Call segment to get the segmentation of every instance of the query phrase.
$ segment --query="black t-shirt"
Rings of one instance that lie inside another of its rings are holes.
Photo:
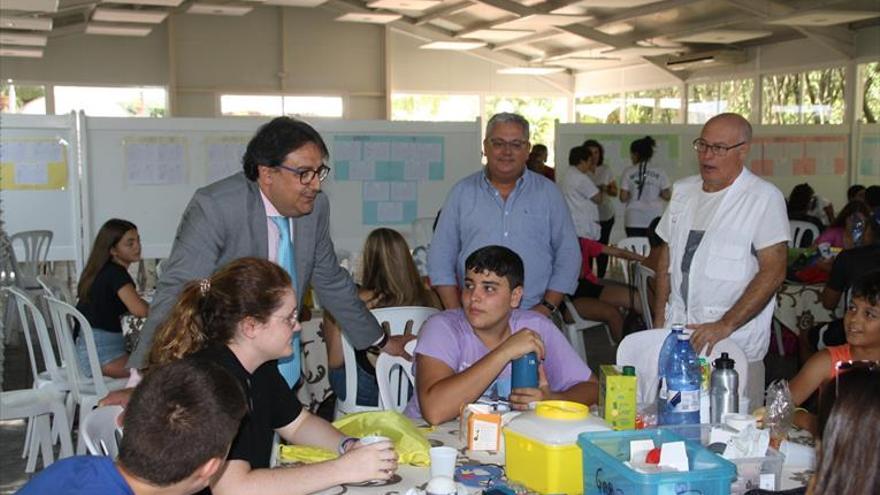
[[[108,261],[98,272],[88,293],[88,301],[81,301],[75,306],[86,318],[92,327],[111,332],[121,333],[122,329],[120,319],[123,314],[128,313],[128,309],[118,296],[118,291],[127,284],[135,285],[133,280],[125,268],[112,261]]]
[[[226,346],[211,346],[192,355],[192,359],[204,359],[219,364],[230,372],[239,382],[245,392],[248,404],[248,411],[241,424],[237,435],[233,441],[227,460],[243,460],[250,463],[252,469],[268,468],[270,464],[271,448],[275,429],[288,425],[300,415],[302,407],[295,394],[287,384],[278,370],[276,360],[269,361],[257,368],[253,374],[248,373],[231,350]]]
[[[842,252],[837,256],[832,266],[832,270],[827,285],[830,288],[841,293],[846,291],[861,275],[880,269],[880,244],[874,244],[872,245],[849,249]]]

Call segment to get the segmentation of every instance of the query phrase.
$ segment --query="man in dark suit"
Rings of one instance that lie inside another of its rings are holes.
[[[156,293],[139,341],[129,360],[129,367],[142,368],[146,363],[157,327],[168,315],[185,283],[208,276],[228,262],[246,256],[265,258],[277,262],[286,242],[291,242],[294,262],[290,268],[299,304],[303,304],[304,288],[311,284],[322,303],[338,320],[354,348],[362,349],[375,345],[392,354],[403,354],[403,337],[386,337],[381,327],[357,296],[356,288],[348,273],[339,266],[329,231],[329,200],[321,191],[321,183],[331,170],[324,163],[329,154],[323,139],[313,128],[304,122],[287,117],[279,117],[262,126],[249,143],[243,159],[243,171],[202,188],[195,193],[182,216],[169,258],[165,262]]]

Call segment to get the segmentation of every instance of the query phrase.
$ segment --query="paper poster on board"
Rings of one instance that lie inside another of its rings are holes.
[[[65,190],[68,184],[67,143],[62,139],[25,139],[0,140],[0,185],[7,190]]]

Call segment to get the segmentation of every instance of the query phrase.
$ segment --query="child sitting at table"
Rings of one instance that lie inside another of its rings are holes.
[[[47,493],[121,495],[157,494],[178,495],[192,494],[206,487],[217,472],[222,471],[224,460],[246,410],[245,396],[233,376],[216,364],[181,360],[157,368],[151,371],[134,391],[123,418],[125,431],[119,446],[119,456],[116,462],[109,456],[75,456],[56,462],[30,480],[18,493],[22,495],[34,495]]]
[[[126,312],[138,317],[147,317],[149,305],[137,293],[135,284],[127,270],[131,264],[140,260],[141,248],[137,227],[129,221],[118,219],[109,219],[99,230],[78,285],[78,302],[76,307],[88,321],[91,326],[102,374],[114,378],[129,377],[129,371],[125,366],[128,359],[120,319]],[[91,370],[82,331],[76,339],[76,350],[80,369],[87,377],[91,377]]]
[[[471,253],[465,261],[465,277],[461,298],[463,308],[447,310],[430,318],[421,329],[415,351],[414,371],[416,390],[405,411],[409,417],[422,417],[431,424],[439,424],[457,417],[462,406],[480,399],[508,399],[515,409],[526,409],[531,402],[554,399],[570,400],[589,405],[596,402],[598,393],[597,380],[551,320],[533,311],[517,309],[522,298],[524,270],[521,258],[510,249],[500,246],[486,246]],[[538,388],[520,388],[511,390],[511,361],[533,351],[540,358]]]
[[[852,299],[844,317],[844,326],[846,337],[846,344],[826,348],[813,355],[790,383],[792,399],[796,405],[802,405],[825,382],[834,378],[838,375],[837,362],[854,360],[866,360],[880,362],[880,271],[872,271],[856,281],[852,289]],[[817,430],[815,416],[799,409],[795,417],[795,424],[816,434]]]
[[[208,278],[191,282],[184,288],[166,321],[158,328],[149,359],[150,366],[184,358],[206,360],[217,363],[233,374],[245,392],[249,408],[227,457],[226,467],[210,487],[214,495],[292,495],[318,492],[341,484],[390,479],[397,468],[397,455],[392,444],[386,441],[362,446],[355,438],[347,437],[325,420],[312,414],[302,406],[278,369],[278,360],[292,354],[294,334],[299,331],[297,299],[286,271],[274,263],[259,258],[240,258],[222,267]],[[316,447],[340,454],[331,460],[281,469],[270,469],[273,439],[276,432],[285,442]]]

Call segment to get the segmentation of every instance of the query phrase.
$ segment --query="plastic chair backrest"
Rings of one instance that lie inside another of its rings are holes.
[[[650,291],[648,280],[656,276],[655,272],[651,269],[642,265],[641,263],[636,263],[635,268],[636,282],[636,286],[638,290],[642,309],[643,318],[647,328],[653,327],[653,321],[651,311],[650,299],[649,295]]]
[[[628,335],[619,344],[616,357],[616,364],[620,366],[628,365],[635,366],[638,378],[637,383],[637,403],[650,403],[656,399],[658,379],[658,371],[659,351],[665,338],[669,333],[669,329],[655,329],[636,332]]]
[[[24,287],[29,288],[36,287],[36,278],[40,271],[42,264],[46,262],[53,235],[52,231],[48,230],[33,230],[19,232],[10,236],[10,241],[14,249],[16,242],[21,242],[24,255],[24,259],[18,259],[19,262],[23,264],[23,271],[19,271],[24,280],[19,280],[20,287]]]
[[[439,312],[436,308],[416,306],[404,306],[375,309],[370,311],[376,319],[390,335],[416,335],[425,321],[432,315]],[[363,406],[357,405],[357,377],[356,358],[354,349],[348,341],[343,331],[342,336],[342,348],[343,352],[346,382],[345,381],[346,394],[345,399],[337,399],[337,413],[346,413],[378,410],[378,407]]]
[[[788,243],[789,247],[798,248],[808,247],[813,244],[820,234],[818,227],[810,222],[798,220],[790,220],[790,229],[791,239]]]
[[[617,366],[630,365],[635,366],[638,379],[637,401],[641,403],[649,403],[655,401],[657,392],[659,357],[660,348],[670,331],[669,329],[656,329],[637,332],[629,335],[622,340],[617,351]],[[729,357],[735,361],[735,369],[739,376],[739,397],[743,399],[748,383],[748,363],[743,351],[737,344],[729,339],[725,339],[716,344],[708,358],[710,364],[724,352],[728,353]]]
[[[15,302],[28,349],[28,353],[34,380],[38,380],[41,370],[36,357],[30,322],[33,322],[33,329],[37,339],[44,369],[48,372],[52,381],[59,384],[64,381],[59,367],[43,315],[28,295],[23,291],[13,286],[4,288],[10,295]]]
[[[378,358],[376,364],[376,374],[379,391],[380,407],[384,410],[394,410],[398,412],[403,412],[411,396],[410,391],[414,384],[414,378],[412,372],[412,362],[401,356],[394,356],[383,353]],[[413,340],[407,343],[405,348],[411,355],[417,341]]]
[[[89,382],[88,378],[80,374],[73,336],[73,322],[77,322],[79,326],[80,337],[84,339],[94,388],[93,393],[100,398],[108,394],[108,386],[103,375],[91,327],[87,319],[73,306],[53,297],[46,297],[52,317],[57,339],[63,351],[64,360],[69,364],[65,367],[67,370],[72,392],[77,401],[81,400],[81,385]]]
[[[75,299],[70,289],[66,284],[54,277],[46,275],[39,275],[37,278],[38,284],[43,288],[44,295],[58,299],[72,305],[75,304]]]
[[[609,344],[613,347],[615,343],[611,335],[609,327],[604,322],[583,319],[578,312],[571,299],[567,294],[563,299],[563,303],[572,320],[570,323],[563,321],[566,338],[582,360],[586,362],[585,340],[582,331],[593,327],[602,326],[604,327]]]
[[[124,409],[120,405],[97,407],[88,413],[81,428],[87,450],[91,455],[102,456],[108,456],[113,459],[117,458],[119,451],[118,438],[122,437],[123,429],[117,424],[117,419]]]
[[[627,237],[617,242],[616,247],[636,253],[646,257],[650,252],[650,244],[647,237],[634,236],[636,237]],[[628,267],[629,263],[625,260],[619,260],[622,261],[623,273],[626,282],[630,283]]]

